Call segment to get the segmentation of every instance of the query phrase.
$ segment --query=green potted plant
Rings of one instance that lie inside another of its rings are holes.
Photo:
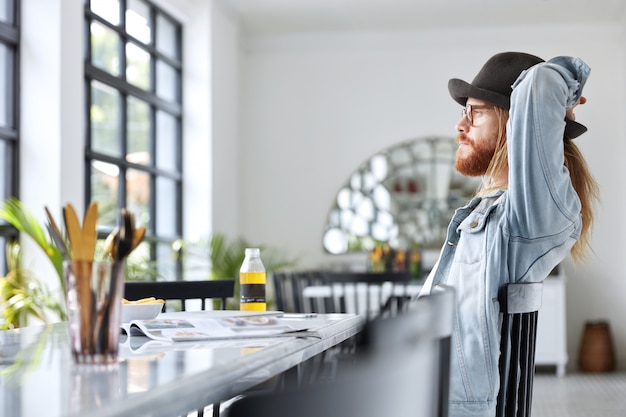
[[[26,326],[30,318],[35,318],[45,323],[49,323],[50,313],[57,316],[61,320],[66,320],[64,305],[56,297],[52,296],[50,292],[37,278],[32,272],[22,267],[22,251],[20,245],[16,243],[9,243],[6,249],[6,257],[9,271],[6,276],[0,278],[0,299],[3,321],[0,325],[1,330]]]
[[[229,238],[224,234],[220,233],[214,233],[207,239],[191,244],[185,245],[185,251],[186,256],[190,256],[208,258],[210,265],[210,279],[216,279],[231,278],[235,279],[235,291],[233,303],[229,303],[228,308],[235,309],[239,309],[239,270],[244,259],[245,255],[245,248],[250,247],[259,247],[261,251],[261,257],[267,273],[268,280],[271,273],[282,268],[292,267],[296,264],[295,260],[289,259],[277,249],[269,247],[265,245],[254,244],[241,237]],[[272,301],[268,300],[268,306]]]
[[[4,204],[0,211],[0,217],[28,236],[42,249],[53,265],[57,273],[61,289],[65,295],[65,285],[63,271],[63,255],[57,246],[49,239],[41,226],[30,210],[18,199],[11,197]]]
[[[65,282],[63,272],[63,255],[53,242],[49,239],[37,220],[32,213],[21,201],[13,197],[5,201],[0,211],[0,217],[31,238],[43,251],[51,262],[57,274],[60,285],[61,301],[55,301],[49,292],[31,272],[21,268],[21,249],[19,245],[13,244],[6,245],[9,273],[2,280],[2,287],[1,300],[5,319],[4,326],[23,326],[30,316],[46,321],[46,311],[56,314],[62,320],[66,320],[65,305]]]

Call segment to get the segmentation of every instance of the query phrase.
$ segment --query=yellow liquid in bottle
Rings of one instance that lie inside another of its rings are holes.
[[[240,272],[240,310],[245,311],[266,311],[265,289],[266,279],[266,272]]]

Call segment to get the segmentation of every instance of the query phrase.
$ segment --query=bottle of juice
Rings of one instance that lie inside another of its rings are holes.
[[[260,256],[260,248],[246,248],[244,260],[240,269],[240,310],[255,311],[266,311],[266,272]]]

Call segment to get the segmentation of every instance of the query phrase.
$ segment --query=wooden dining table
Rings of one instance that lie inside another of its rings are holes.
[[[353,314],[321,314],[313,317],[293,316],[283,319],[315,331],[316,336],[271,336],[260,338],[182,342],[159,342],[140,336],[122,337],[117,363],[105,366],[77,365],[72,359],[66,322],[33,326],[0,332],[0,415],[15,417],[45,416],[50,417],[75,417],[148,416],[152,417],[185,415],[190,411],[234,397],[262,383],[267,383],[330,349],[357,334],[364,326],[364,317]]]

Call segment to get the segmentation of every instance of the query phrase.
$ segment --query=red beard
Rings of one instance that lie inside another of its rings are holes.
[[[481,176],[485,174],[495,152],[495,150],[487,141],[481,140],[477,142],[468,140],[464,135],[461,134],[457,136],[457,142],[465,144],[464,146],[460,146],[457,151],[455,165],[456,170],[462,174],[468,176]]]

